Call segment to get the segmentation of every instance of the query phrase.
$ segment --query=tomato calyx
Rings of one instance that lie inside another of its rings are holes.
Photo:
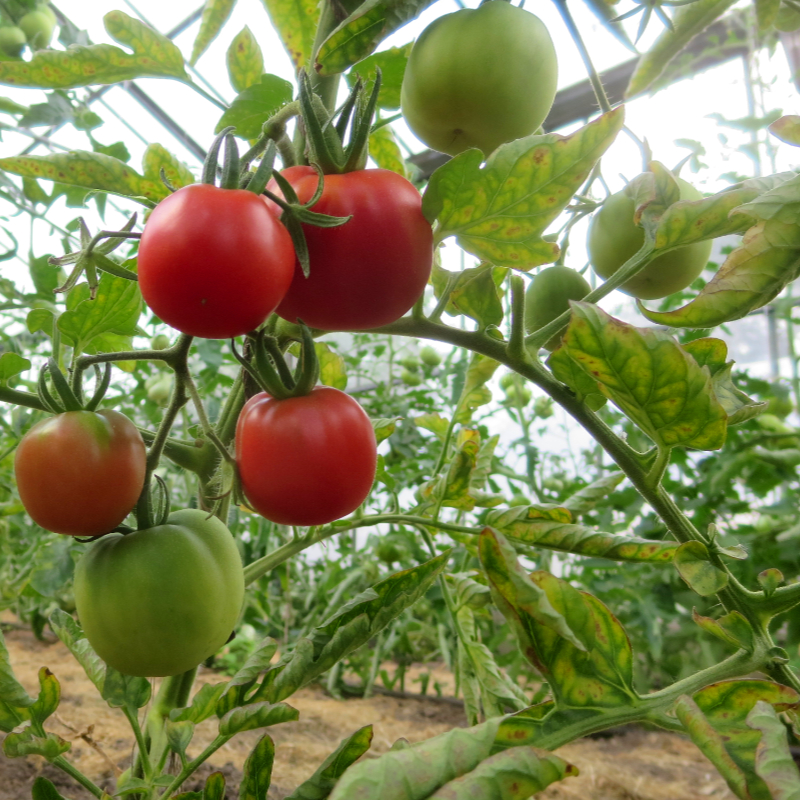
[[[368,155],[368,143],[381,85],[381,72],[378,67],[372,90],[368,96],[364,85],[360,78],[355,83],[347,99],[341,108],[331,114],[318,96],[313,93],[307,72],[301,71],[299,78],[299,99],[302,119],[305,125],[309,162],[319,165],[324,174],[339,174],[361,170],[366,167]],[[343,143],[349,127],[350,133],[349,143]]]
[[[71,383],[58,366],[55,360],[51,357],[40,372],[37,387],[39,399],[48,410],[55,414],[59,414],[68,411],[96,411],[110,384],[111,370],[111,362],[105,362],[103,370],[95,363],[94,366],[96,381],[95,390],[88,402],[84,400],[83,392],[81,383],[82,375],[77,372],[73,374]],[[54,392],[51,392],[47,379],[49,374]]]
[[[232,352],[248,375],[254,380],[260,390],[278,400],[308,395],[317,384],[320,370],[312,335],[308,327],[300,323],[302,334],[301,350],[297,365],[293,373],[286,362],[277,339],[262,330],[248,334],[247,344],[251,359],[244,357],[237,351],[234,340],[231,341]]]

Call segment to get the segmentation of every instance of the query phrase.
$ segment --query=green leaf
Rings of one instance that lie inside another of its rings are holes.
[[[17,114],[23,114],[28,111],[28,107],[19,104],[9,98],[4,97],[0,97],[0,113]]]
[[[250,140],[258,137],[265,122],[281,108],[292,100],[293,88],[291,84],[283,79],[271,74],[263,74],[258,81],[240,93],[221,117],[215,129],[215,134],[232,125],[238,137]]]
[[[336,750],[327,757],[313,775],[297,787],[285,800],[325,800],[330,794],[338,781],[348,768],[369,750],[373,736],[373,726],[368,724],[340,743]]]
[[[5,352],[0,357],[0,383],[4,384],[11,378],[27,370],[31,367],[31,362],[27,359],[13,352]]]
[[[432,412],[412,418],[412,420],[416,426],[434,433],[440,442],[444,442],[451,422],[446,418],[441,417],[438,412]]]
[[[87,284],[81,284],[70,292],[67,305],[69,309],[59,316],[57,324],[62,334],[80,352],[84,352],[89,344],[98,337],[108,333],[129,336],[136,334],[138,320],[141,313],[143,303],[137,282],[116,277],[108,273],[102,273],[95,299],[89,299],[89,290]]]
[[[450,292],[445,312],[453,316],[464,314],[477,321],[482,329],[490,325],[499,325],[504,315],[502,302],[498,289],[498,284],[506,276],[506,270],[485,263],[475,268],[469,268],[457,273],[448,272],[435,264],[432,274],[432,281],[437,299],[446,291]]]
[[[479,549],[482,566],[487,574],[495,603],[514,628],[524,655],[544,676],[550,685],[558,708],[594,709],[636,705],[639,699],[633,688],[631,645],[621,624],[599,600],[575,589],[567,582],[541,570],[528,577],[519,565],[512,550],[499,533],[486,528],[480,536]]]
[[[225,778],[222,772],[217,771],[210,774],[205,782],[202,796],[203,800],[225,800]]]
[[[66,50],[39,49],[30,61],[0,61],[0,83],[21,87],[40,88],[72,88],[102,84],[114,84],[140,77],[171,77],[188,82],[189,78],[185,71],[183,57],[174,43],[142,22],[118,10],[105,14],[104,23],[107,31],[115,41],[128,47],[133,51],[132,55],[113,45],[101,44],[88,46],[74,45]]]
[[[40,691],[35,702],[26,709],[32,720],[42,725],[46,719],[54,713],[58,707],[61,697],[60,683],[47,667],[41,667],[38,674]]]
[[[352,65],[363,60],[372,53],[381,41],[394,31],[418,16],[425,8],[432,4],[433,0],[366,0],[325,39],[318,52],[315,67],[320,75],[334,75],[342,72]]]
[[[691,589],[701,596],[710,596],[717,593],[728,584],[728,574],[711,563],[707,547],[699,541],[690,541],[681,544],[674,556],[674,562],[678,572]]]
[[[520,747],[488,757],[472,771],[450,782],[429,796],[429,800],[472,800],[479,798],[502,800],[524,800],[541,791],[551,784],[564,778],[579,775],[579,770],[556,755],[530,747]]]
[[[769,131],[780,140],[791,145],[800,146],[800,116],[792,115],[785,115],[769,125]]]
[[[170,711],[170,720],[178,722],[189,721],[196,724],[212,716],[216,713],[217,702],[227,688],[228,681],[214,684],[204,684],[194,696],[190,706],[180,709],[174,709]]]
[[[222,692],[216,705],[216,714],[221,717],[244,702],[248,691],[253,687],[257,680],[258,676],[269,668],[271,660],[278,647],[277,642],[270,637],[266,637],[259,644],[243,665],[225,685],[224,693]]]
[[[597,381],[584,371],[579,364],[570,357],[565,347],[561,346],[549,356],[546,363],[556,378],[570,388],[575,394],[578,400],[586,405],[591,411],[598,411],[606,404],[607,398],[599,389]]]
[[[459,400],[455,417],[455,423],[466,424],[471,420],[473,411],[477,408],[490,402],[492,398],[491,391],[484,385],[491,379],[500,363],[478,353],[472,353],[466,373],[464,386]]]
[[[665,29],[648,52],[643,55],[640,60],[626,90],[626,98],[631,98],[646,91],[658,78],[673,58],[679,54],[690,41],[726,12],[736,0],[698,0],[690,5],[678,8],[673,17],[673,30]]]
[[[397,750],[390,750],[377,758],[359,762],[346,771],[330,795],[331,800],[425,800],[432,793],[454,779],[472,770],[489,756],[500,722],[498,717],[468,729],[454,729],[412,746]]]
[[[0,159],[0,169],[25,177],[49,180],[64,184],[98,190],[133,198],[143,197],[156,202],[164,198],[169,192],[159,177],[160,168],[164,167],[168,180],[177,188],[195,182],[190,172],[161,146],[154,144],[148,146],[143,159],[145,174],[141,176],[125,162],[104,154],[87,151],[73,151],[42,156],[18,156]],[[82,194],[80,205],[84,205]]]
[[[373,419],[371,420],[376,437],[377,444],[389,438],[394,432],[398,423],[402,418],[398,417],[396,418],[385,418]]]
[[[386,125],[371,133],[369,137],[369,155],[379,168],[390,170],[408,179],[408,171],[397,140],[390,126]]]
[[[239,800],[266,800],[268,791],[270,786],[275,752],[275,747],[271,738],[265,734],[257,743],[245,761],[242,778],[239,789]]]
[[[310,62],[320,11],[319,3],[315,0],[262,0],[266,8],[273,26],[278,33],[285,48],[296,70],[300,70]]]
[[[594,509],[598,502],[608,497],[619,485],[625,478],[624,473],[618,472],[607,475],[592,482],[569,497],[560,504],[574,515],[587,513]]]
[[[229,78],[231,85],[238,94],[259,82],[264,70],[262,52],[249,27],[245,26],[240,33],[235,36],[227,51],[226,59]]]
[[[193,722],[186,720],[176,722],[168,719],[165,724],[165,730],[168,742],[173,751],[179,754],[184,754],[193,737],[195,727]]]
[[[31,791],[32,800],[66,800],[58,791],[54,784],[46,778],[39,776],[34,781]]]
[[[754,641],[754,635],[751,625],[741,613],[734,610],[717,619],[700,615],[694,608],[693,613],[693,620],[707,632],[738,649],[745,649],[752,652]]]
[[[780,712],[797,706],[800,696],[794,689],[767,681],[753,680],[731,680],[710,685],[696,693],[691,700],[684,696],[676,706],[677,715],[694,742],[717,768],[737,795],[755,800],[772,800],[772,795],[764,782],[755,771],[756,751],[763,734],[748,725],[748,717],[758,701],[764,701]]]
[[[423,198],[423,211],[430,222],[438,221],[437,236],[439,241],[454,235],[459,245],[468,252],[493,264],[525,270],[557,259],[559,251],[557,243],[543,239],[542,234],[568,204],[597,161],[614,140],[623,123],[623,111],[620,107],[566,137],[556,134],[532,135],[501,146],[481,165],[485,156],[478,150],[466,150],[433,172]]]
[[[47,335],[52,337],[53,327],[55,316],[52,311],[45,309],[33,309],[28,314],[26,318],[26,325],[30,333],[35,333],[38,331],[44,331]]]
[[[266,702],[259,702],[233,709],[222,717],[219,724],[219,733],[223,736],[230,736],[245,731],[274,725],[297,720],[300,713],[294,708],[284,703],[273,704]]]
[[[757,701],[747,718],[747,725],[761,732],[762,736],[756,748],[755,769],[759,777],[766,783],[774,800],[800,800],[800,773],[791,753],[787,739],[787,730],[771,705],[762,701]]]
[[[440,503],[444,506],[468,511],[474,509],[476,502],[470,491],[471,477],[477,462],[477,457],[480,446],[480,435],[476,430],[462,429],[456,438],[456,450],[450,461],[447,469],[443,474],[420,487],[419,495],[426,500]]]
[[[2,633],[0,631],[0,731],[9,732],[30,717],[29,709],[35,702],[17,680],[11,667],[9,656]]]
[[[536,507],[518,506],[490,511],[485,518],[485,523],[510,538],[535,546],[579,555],[620,561],[660,563],[671,562],[678,548],[678,543],[671,541],[648,540],[637,537],[601,532],[579,525],[544,519]]]
[[[763,36],[770,32],[781,5],[781,0],[755,0],[755,8],[759,34]]]
[[[355,64],[346,77],[351,88],[355,83],[356,76],[360,76],[366,85],[366,93],[370,93],[375,81],[377,67],[381,70],[381,84],[377,103],[380,108],[392,110],[400,108],[400,98],[401,88],[406,66],[413,42],[409,43],[400,47],[393,47],[375,54]]]
[[[41,756],[51,761],[60,755],[68,751],[71,747],[70,743],[53,733],[48,733],[43,737],[36,736],[29,727],[18,733],[9,733],[3,743],[3,751],[7,757],[12,758],[33,755]]]
[[[194,42],[189,63],[194,66],[211,43],[218,35],[233,10],[236,0],[206,0],[203,10],[200,28]]]
[[[323,342],[315,342],[315,349],[319,363],[320,369],[320,382],[325,385],[341,390],[346,388],[348,380],[343,356],[334,350],[327,344]]]
[[[757,579],[764,592],[766,597],[771,596],[775,591],[784,581],[784,575],[778,568],[770,568],[758,574]]]
[[[671,336],[651,328],[636,328],[611,317],[596,306],[582,302],[572,302],[572,320],[563,339],[562,348],[597,384],[599,390],[610,399],[660,447],[684,446],[702,450],[720,449],[725,442],[727,415],[714,394],[710,376]]]
[[[52,301],[54,290],[61,284],[62,280],[61,270],[59,268],[52,266],[49,262],[50,255],[48,254],[36,258],[31,254],[28,265],[31,278],[38,294]],[[38,187],[38,183],[29,179],[23,179],[30,181]]]

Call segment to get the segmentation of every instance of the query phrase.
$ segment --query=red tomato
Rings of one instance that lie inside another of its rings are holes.
[[[333,229],[303,225],[309,249],[310,277],[305,278],[298,262],[290,289],[276,310],[279,315],[292,322],[299,320],[312,327],[327,330],[366,330],[388,324],[402,317],[414,304],[424,290],[431,271],[433,255],[432,228],[421,212],[421,195],[411,183],[396,173],[381,169],[370,169],[342,174],[325,175],[323,195],[313,207],[314,212],[338,216],[353,216],[349,222]],[[283,173],[303,203],[311,200],[319,179],[311,166],[288,167]],[[267,188],[278,196],[282,195],[276,183],[272,180]],[[277,205],[267,200],[274,213],[281,213]]]
[[[374,480],[377,459],[376,440],[372,425],[366,413],[352,397],[334,388],[318,386],[307,395],[278,401],[263,392],[253,397],[245,405],[238,420],[236,434],[236,460],[244,492],[252,507],[265,518],[280,524],[303,526],[326,524],[351,513],[366,499]]]
[[[93,536],[107,533],[121,523],[136,503],[143,488],[146,466],[146,450],[141,436],[131,421],[124,415],[114,410],[70,411],[46,419],[33,426],[20,441],[15,454],[15,473],[20,499],[31,518],[42,527],[57,533],[79,536]]]
[[[267,213],[259,196],[246,190],[230,190],[204,184],[194,184],[180,189],[160,202],[147,221],[139,248],[138,267],[139,283],[144,299],[158,317],[184,334],[209,338],[229,338],[242,335],[258,327],[276,307],[286,292],[292,279],[295,256],[290,234],[271,213]]]

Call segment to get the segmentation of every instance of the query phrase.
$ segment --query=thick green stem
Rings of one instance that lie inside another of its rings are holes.
[[[37,395],[20,391],[7,387],[0,386],[0,401],[33,409],[44,411],[49,411]]]
[[[85,788],[92,794],[99,799],[104,796],[104,792],[67,760],[63,756],[59,756],[51,761],[56,766],[69,775],[77,782]]]
[[[188,703],[191,691],[197,672],[197,667],[185,673],[174,676],[165,677],[162,681],[147,718],[145,734],[145,743],[149,750],[151,761],[158,767],[163,765],[168,749],[168,745],[165,729],[165,725],[171,710],[185,707]]]

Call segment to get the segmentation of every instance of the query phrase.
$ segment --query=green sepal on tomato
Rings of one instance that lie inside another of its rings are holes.
[[[420,193],[412,184],[400,175],[385,169],[368,169],[338,174],[325,175],[322,195],[313,207],[313,212],[340,217],[353,217],[340,227],[324,228],[303,224],[309,254],[310,276],[306,278],[297,262],[291,284],[276,312],[290,322],[301,321],[310,327],[325,330],[367,330],[394,322],[405,314],[424,292],[433,263],[433,236],[431,227],[422,214]],[[319,179],[314,169],[308,166],[294,166],[281,171],[303,203],[309,202],[316,191]],[[282,197],[279,185],[273,179],[266,188],[277,196]],[[265,203],[276,217],[282,210],[268,198]]]
[[[138,430],[126,416],[114,410],[104,409],[97,411],[80,410],[61,413],[38,422],[22,438],[16,450],[14,469],[20,498],[27,512],[38,525],[52,532],[76,536],[94,536],[107,533],[119,525],[136,504],[143,487],[146,468],[146,447]]]
[[[624,189],[609,196],[594,215],[590,226],[587,245],[590,262],[596,274],[603,279],[608,279],[641,248],[645,240],[645,231],[634,223],[636,203]],[[710,257],[713,241],[707,240],[680,247],[655,258],[632,278],[619,287],[620,291],[642,300],[659,299],[687,288],[702,272]],[[702,199],[702,194],[689,183],[678,177],[677,181],[680,192],[680,201],[693,201]]]
[[[557,85],[557,59],[555,49],[546,27],[536,16],[503,0],[489,0],[476,9],[462,9],[437,18],[420,35],[412,49],[404,75],[401,92],[401,109],[406,122],[419,139],[433,149],[454,155],[474,146],[488,155],[502,144],[532,134],[542,125],[554,101]]]
[[[244,578],[240,554],[231,533],[219,519],[197,509],[187,509],[171,513],[164,524],[126,534],[113,533],[103,537],[90,546],[76,565],[74,591],[78,616],[90,644],[105,662],[123,674],[144,677],[157,677],[180,674],[196,667],[225,644],[237,623],[244,597]]]
[[[377,445],[372,423],[363,409],[351,396],[331,387],[317,386],[308,394],[279,400],[261,391],[247,402],[238,419],[236,433],[236,461],[243,491],[251,507],[262,516],[278,524],[306,526],[327,524],[352,512],[364,502],[373,484],[377,463]]]

